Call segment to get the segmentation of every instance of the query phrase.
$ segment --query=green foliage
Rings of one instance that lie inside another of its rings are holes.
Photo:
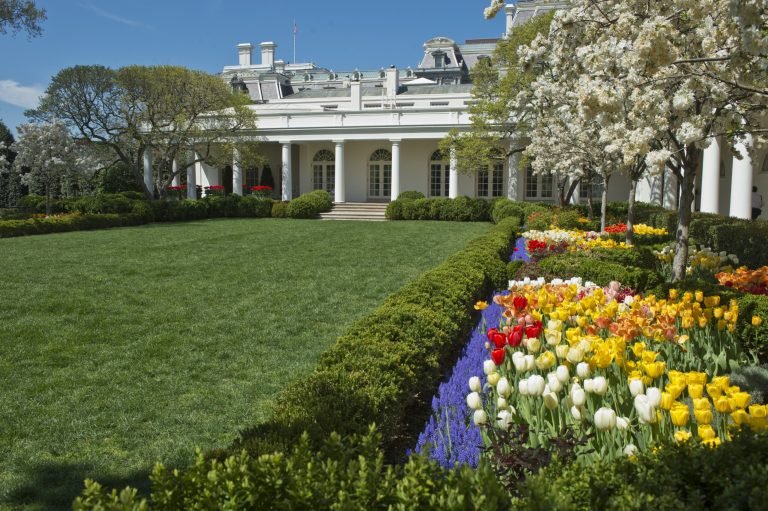
[[[46,20],[46,10],[38,8],[32,0],[2,0],[0,3],[0,36],[9,33],[14,34],[20,31],[25,31],[29,38],[40,36],[42,32],[40,23]]]
[[[572,209],[559,208],[553,211],[552,218],[552,225],[558,228],[567,230],[576,229],[583,229],[584,225],[580,221],[581,215],[579,211]]]
[[[521,487],[521,495],[514,508],[526,511],[585,511],[598,509],[627,511],[656,510],[755,510],[764,509],[768,496],[768,465],[764,462],[768,455],[768,435],[743,433],[715,448],[709,448],[692,441],[676,446],[665,446],[660,449],[647,451],[631,458],[624,458],[613,461],[599,461],[586,465],[577,462],[566,466],[553,465],[527,480]]]
[[[751,396],[751,403],[756,404],[764,404],[768,403],[768,365],[764,364],[759,366],[741,366],[735,369],[730,375],[730,384],[738,386],[743,390],[749,392]]]
[[[422,192],[412,190],[408,190],[404,191],[398,195],[397,200],[401,200],[426,198]]]
[[[386,439],[384,449],[388,456],[397,457],[410,445],[422,424],[412,424],[412,410],[429,399],[449,361],[455,355],[472,324],[473,312],[472,305],[493,289],[507,284],[506,262],[518,232],[518,223],[508,218],[437,267],[411,282],[389,297],[381,307],[359,321],[324,354],[311,375],[290,385],[275,399],[271,419],[243,433],[229,452],[236,453],[244,448],[254,454],[287,450],[306,430],[312,443],[319,442],[333,431],[343,434],[363,433],[371,422],[375,422]]]
[[[447,471],[423,456],[413,456],[402,466],[387,465],[380,447],[381,437],[372,427],[366,434],[344,439],[337,434],[331,434],[317,451],[312,448],[307,435],[303,435],[286,456],[278,454],[253,457],[244,451],[223,461],[207,460],[198,451],[194,464],[186,470],[177,471],[158,464],[152,472],[153,488],[150,502],[139,498],[135,490],[109,491],[93,481],[86,481],[86,488],[73,505],[74,511],[148,509],[178,510],[195,509],[266,509],[361,510],[491,510],[508,508],[509,500],[490,467],[482,465],[476,470],[465,467]]]
[[[608,284],[612,281],[618,281],[623,285],[636,290],[643,290],[658,285],[661,281],[661,277],[654,271],[602,260],[598,257],[593,257],[587,254],[566,253],[545,258],[538,263],[540,268],[550,278],[557,277],[566,279],[572,277],[581,277],[585,280],[589,280],[603,286]]]
[[[100,194],[93,196],[88,196],[79,198],[73,201],[68,201],[67,210],[82,213],[98,214],[99,213],[126,213],[131,212],[135,201],[130,200],[121,194]]]
[[[755,353],[761,363],[768,363],[768,296],[760,295],[744,294],[736,298],[739,306],[739,315],[734,336],[741,345],[744,351]],[[751,317],[756,316],[761,317],[763,321],[761,325],[755,328],[751,323]]]
[[[491,218],[494,223],[499,223],[500,220],[510,217],[516,218],[521,226],[524,222],[525,216],[523,207],[519,202],[508,199],[503,199],[494,201],[491,212]]]
[[[387,204],[386,217],[391,220],[423,220],[466,221],[489,221],[491,204],[487,200],[462,196],[455,199],[443,198],[417,198],[400,198]]]
[[[507,265],[507,277],[510,281],[516,279],[521,269],[525,266],[525,262],[521,260],[514,261],[510,261]]]
[[[546,210],[535,210],[526,215],[525,225],[530,230],[537,230],[541,231],[550,229],[553,219],[553,212]]]
[[[271,218],[288,218],[288,202],[276,201],[272,201]]]
[[[287,213],[290,218],[316,218],[322,212],[330,210],[333,203],[329,193],[323,190],[314,190],[314,191],[301,195],[289,203]]]
[[[147,223],[146,219],[140,215],[126,214],[128,215],[106,214],[76,214],[72,215],[20,220],[0,220],[0,238],[67,232],[139,225]]]
[[[137,182],[136,177],[131,168],[121,162],[110,166],[103,170],[98,177],[98,189],[103,193],[137,192],[141,192],[141,187]],[[141,193],[139,198],[144,198]]]
[[[754,269],[768,264],[768,252],[765,248],[765,241],[768,237],[768,223],[727,217],[701,214],[695,214],[692,219],[690,229],[691,237],[698,243],[709,247],[716,252],[726,251],[737,255],[741,264]]]
[[[656,270],[657,259],[651,248],[644,246],[633,246],[633,249],[615,249],[599,248],[591,250],[591,255],[597,259],[608,262],[616,263],[627,267],[631,266],[648,270]]]

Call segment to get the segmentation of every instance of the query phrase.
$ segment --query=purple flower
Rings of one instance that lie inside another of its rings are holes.
[[[526,249],[526,239],[520,236],[516,241],[515,248],[513,252],[510,257],[510,261],[522,260],[524,262],[530,262],[530,257]]]

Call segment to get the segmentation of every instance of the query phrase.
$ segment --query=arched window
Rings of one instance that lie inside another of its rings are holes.
[[[430,196],[435,197],[441,197],[448,196],[449,192],[449,184],[450,166],[444,154],[437,149],[430,157],[429,188]]]
[[[334,153],[326,149],[322,149],[315,154],[313,160],[313,189],[325,190],[333,195],[335,187],[335,157]]]
[[[391,180],[392,158],[391,152],[385,149],[378,149],[371,154],[368,165],[368,197],[376,199],[390,198],[391,194]]]
[[[504,171],[503,154],[499,150],[494,150],[491,155],[491,162],[488,169],[479,170],[477,174],[477,197],[486,198],[492,198],[504,196]]]

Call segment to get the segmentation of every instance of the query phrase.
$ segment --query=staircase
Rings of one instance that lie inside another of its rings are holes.
[[[356,203],[347,202],[343,203],[335,203],[329,212],[320,213],[320,218],[324,220],[354,220],[377,221],[386,221],[385,214],[387,203]]]

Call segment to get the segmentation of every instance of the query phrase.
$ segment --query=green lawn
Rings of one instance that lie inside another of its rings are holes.
[[[195,445],[204,449],[228,444],[240,429],[264,418],[271,398],[288,382],[310,372],[318,357],[348,325],[380,303],[385,296],[442,260],[488,229],[488,224],[421,222],[332,222],[268,219],[230,219],[7,239],[0,239],[0,457],[0,507],[23,505],[38,508],[68,506],[87,476],[112,485],[141,484],[155,460],[181,465],[190,459]]]

